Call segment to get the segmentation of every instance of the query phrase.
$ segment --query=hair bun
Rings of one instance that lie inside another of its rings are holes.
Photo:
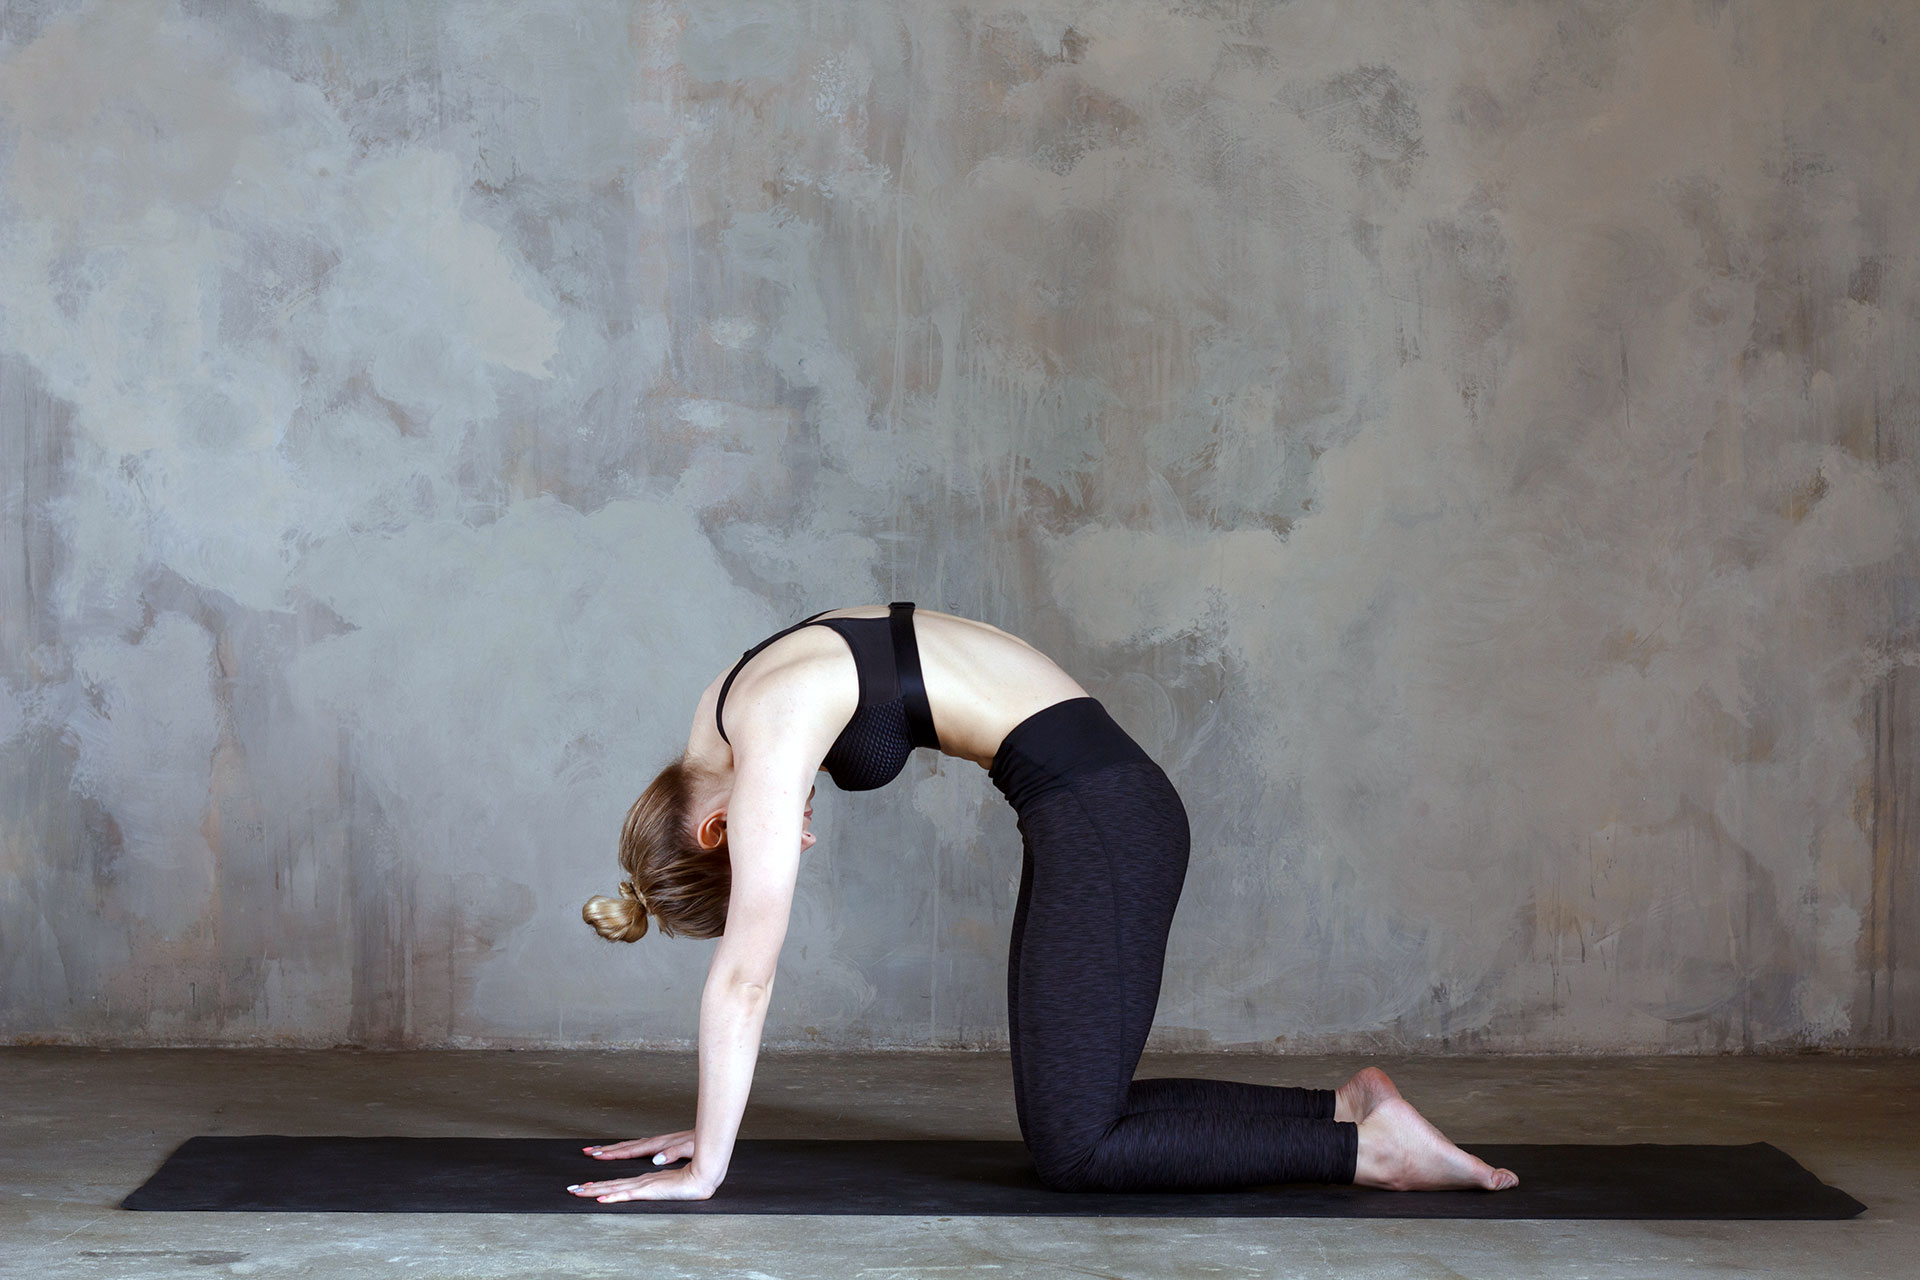
[[[649,921],[645,900],[630,880],[623,880],[619,887],[619,899],[597,894],[582,907],[583,919],[608,941],[636,942],[648,932]]]

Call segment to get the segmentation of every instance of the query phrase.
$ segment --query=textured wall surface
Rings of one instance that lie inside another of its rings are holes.
[[[1190,800],[1197,855],[1171,943],[1160,1044],[1544,1051],[1920,1045],[1920,886],[1914,821],[1920,726],[1920,10],[1902,1],[1042,3],[483,0],[7,0],[0,33],[0,1039],[99,1042],[538,1044],[687,1041],[709,943],[602,944],[576,913],[615,883],[614,840],[625,805],[684,737],[695,693],[747,643],[813,609],[900,597],[988,619],[1055,652],[1169,768]],[[774,1040],[844,1044],[1000,1043],[1018,835],[978,768],[922,758],[887,792],[824,796],[768,1030]]]

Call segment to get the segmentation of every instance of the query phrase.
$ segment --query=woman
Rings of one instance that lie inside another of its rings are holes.
[[[702,994],[695,1129],[584,1150],[601,1161],[650,1156],[657,1166],[691,1157],[680,1167],[569,1188],[602,1201],[709,1198],[723,1181],[748,1093],[802,854],[810,845],[812,778],[822,769],[844,790],[871,790],[895,777],[916,745],[980,763],[1018,812],[1025,853],[1009,961],[1009,1026],[1018,1122],[1041,1179],[1056,1189],[1214,1188],[1291,1181],[1349,1182],[1398,1189],[1513,1187],[1518,1179],[1458,1149],[1405,1102],[1383,1072],[1368,1067],[1335,1091],[1190,1079],[1132,1079],[1156,1006],[1167,935],[1189,857],[1187,816],[1168,778],[1073,679],[1027,643],[984,623],[898,604],[831,610],[760,643],[702,693],[684,755],[665,768],[629,811],[621,837],[621,898],[594,897],[582,914],[607,939],[636,941],[656,917],[664,933],[719,938]]]

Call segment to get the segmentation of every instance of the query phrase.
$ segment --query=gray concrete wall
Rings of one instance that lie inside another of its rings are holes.
[[[1920,876],[1914,867],[1920,551],[1920,12],[1907,3],[1026,3],[283,0],[10,0],[0,30],[0,1039],[123,1043],[567,1044],[687,1041],[708,943],[601,944],[577,919],[580,901],[615,884],[614,834],[630,797],[684,738],[693,696],[742,647],[805,611],[902,596],[1003,624],[1055,653],[1169,766],[1190,802],[1197,847],[1161,1002],[1160,1044],[1500,1051],[1920,1046]],[[1010,816],[974,766],[918,759],[887,792],[824,796],[769,1028],[773,1039],[838,1045],[998,1043],[1018,847]]]

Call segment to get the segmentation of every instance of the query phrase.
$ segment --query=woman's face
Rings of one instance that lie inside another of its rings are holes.
[[[817,788],[810,789],[803,815],[803,826],[801,840],[801,847],[803,853],[814,845],[817,839],[810,830],[810,823],[813,812],[812,803]]]

